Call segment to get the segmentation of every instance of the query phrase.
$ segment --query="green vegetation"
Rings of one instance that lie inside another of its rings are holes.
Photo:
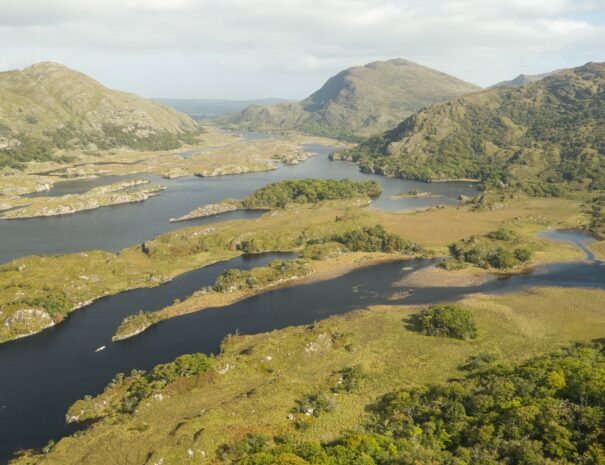
[[[542,413],[549,404],[550,385],[530,396],[540,403],[538,410],[526,405],[525,387],[541,386],[542,380],[530,385],[521,378],[506,377],[515,382],[512,395],[507,383],[491,377],[483,398],[484,389],[470,389],[471,397],[465,397],[467,370],[508,370],[507,366],[523,366],[530,358],[543,356],[578,341],[591,341],[605,333],[605,295],[604,291],[548,288],[512,294],[474,295],[459,303],[472,312],[482,336],[471,343],[447,337],[426,337],[403,323],[423,308],[394,305],[374,307],[318,321],[313,324],[253,335],[235,335],[225,339],[210,371],[203,376],[179,377],[139,404],[134,413],[121,413],[122,400],[127,393],[128,383],[110,385],[102,394],[74,405],[67,414],[72,421],[98,419],[93,426],[61,440],[45,455],[30,452],[14,462],[20,465],[104,465],[108,463],[124,463],[137,458],[147,462],[212,464],[227,460],[244,459],[261,450],[271,454],[282,445],[318,450],[326,449],[352,431],[363,434],[388,434],[381,411],[376,408],[388,393],[411,392],[432,392],[437,394],[435,401],[447,408],[439,412],[428,410],[410,410],[409,415],[428,411],[432,418],[412,420],[423,431],[412,439],[397,435],[391,438],[412,445],[421,452],[432,446],[429,439],[438,434],[436,447],[461,425],[471,425],[462,432],[474,441],[473,426],[491,421],[497,428],[509,427],[512,423],[502,423],[507,418],[520,425],[518,418],[546,420]],[[299,429],[290,412],[310,394],[329,400],[333,408],[316,416],[301,414],[308,421]],[[465,415],[458,415],[459,394],[469,401],[487,399],[482,408],[497,408],[481,419],[475,402],[464,403]],[[462,463],[462,460],[442,460],[442,454],[449,455],[461,435],[454,434],[452,444],[439,452],[433,463]],[[585,416],[568,415],[567,405],[576,413],[574,404],[562,403],[553,404],[562,416],[572,422]],[[352,388],[339,390],[347,371],[358,366]],[[584,384],[584,377],[564,372],[567,383]],[[588,368],[593,377],[602,376],[602,361]],[[505,435],[500,442],[496,432],[488,441],[497,448],[511,437]],[[569,364],[584,365],[587,359],[574,353]],[[435,388],[452,388],[451,397],[438,396],[440,390]],[[569,388],[562,388],[554,397],[561,400]],[[493,406],[489,401],[497,391],[501,396]],[[552,423],[546,422],[534,432],[539,434]],[[283,456],[273,462],[287,464],[287,457]],[[405,409],[396,416],[405,421]],[[431,430],[432,421],[438,424],[437,430]],[[592,401],[579,404],[594,407]],[[413,463],[395,459],[393,463]],[[367,463],[347,460],[341,463]],[[460,452],[467,453],[465,442]],[[476,379],[476,371],[467,377]],[[581,430],[589,437],[590,429]],[[586,386],[596,385],[589,379]]]
[[[419,252],[423,249],[419,245],[405,240],[398,235],[387,232],[382,225],[375,225],[375,226],[352,230],[342,235],[334,236],[331,240],[342,244],[349,250],[355,252],[373,252],[396,253],[412,253]]]
[[[311,272],[308,263],[304,260],[296,259],[298,260],[273,260],[268,267],[258,267],[248,271],[237,269],[227,269],[219,275],[212,289],[216,292],[232,292],[236,291],[262,289],[281,281],[297,278],[307,275]]]
[[[380,229],[363,230],[376,224],[371,212],[356,207],[354,201],[333,201],[317,205],[295,204],[256,220],[240,220],[187,228],[162,235],[153,240],[124,250],[117,254],[100,251],[85,252],[59,256],[20,258],[0,267],[0,303],[2,310],[0,317],[0,343],[41,329],[32,321],[30,325],[22,325],[23,318],[13,318],[19,311],[42,308],[32,303],[56,300],[67,302],[60,309],[60,318],[96,298],[134,288],[155,286],[183,272],[247,253],[257,253],[273,251],[295,251],[303,249],[308,245],[334,242],[334,238],[351,250],[360,250],[394,252],[400,251],[412,253],[419,247]],[[277,269],[268,269],[268,276],[257,275],[260,281],[273,278]],[[45,320],[49,316],[32,312],[31,319],[42,316]],[[362,231],[349,236],[345,233],[358,230]]]
[[[111,340],[115,341],[125,339],[133,336],[156,324],[161,321],[161,317],[155,312],[150,311],[146,312],[142,311],[124,318],[114,336]]]
[[[323,260],[336,257],[348,251],[344,245],[338,242],[329,242],[312,244],[307,245],[300,255],[300,257],[304,259]]]
[[[347,179],[338,180],[303,179],[282,181],[270,184],[258,189],[243,200],[227,199],[217,203],[203,205],[185,215],[170,221],[181,221],[194,218],[210,216],[232,211],[246,209],[259,209],[263,210],[282,209],[291,204],[316,204],[323,201],[357,199],[366,200],[380,195],[381,189],[376,181],[354,182]]]
[[[450,251],[453,257],[458,261],[472,264],[482,268],[508,269],[517,267],[526,263],[532,259],[533,253],[529,246],[521,241],[515,232],[509,229],[502,228],[488,233],[482,237],[471,236],[469,239],[460,241],[450,245]],[[454,268],[448,260],[442,266],[450,269]]]
[[[183,142],[192,143],[199,132],[197,124],[190,118],[158,103],[129,94],[108,89],[87,76],[55,63],[40,63],[24,69],[2,73],[0,77],[0,100],[5,103],[0,110],[0,161],[0,167],[23,168],[23,164],[30,161],[44,161],[67,162],[70,158],[59,151],[77,149],[106,149],[116,147],[127,147],[137,150],[166,150],[180,147]]]
[[[448,103],[431,106],[406,119],[396,128],[374,137],[354,148],[333,156],[358,162],[363,171],[428,181],[444,179],[478,179],[488,186],[504,187],[539,196],[558,196],[567,188],[603,189],[605,185],[605,132],[601,123],[605,114],[605,63],[590,63],[578,68],[562,71],[544,79],[521,87],[500,87],[458,98]]]
[[[105,389],[106,393],[113,390],[119,390],[122,395],[118,398],[112,396],[112,402],[108,402],[101,405],[95,404],[89,396],[76,402],[69,410],[73,413],[67,417],[71,421],[86,421],[97,420],[111,412],[123,414],[133,414],[144,399],[148,399],[155,394],[159,393],[162,389],[179,378],[195,377],[206,373],[214,367],[214,357],[196,353],[179,356],[173,362],[157,365],[149,372],[134,370],[130,376],[126,377],[121,373],[115,376]]]
[[[265,439],[262,448],[236,448],[241,454],[230,463],[245,465],[298,464],[346,464],[387,465],[397,463],[456,463],[529,465],[534,464],[602,464],[605,460],[604,408],[605,352],[601,344],[575,346],[543,357],[535,358],[517,367],[502,365],[477,371],[461,380],[441,385],[398,390],[387,394],[371,407],[375,416],[373,422],[363,431],[349,433],[326,443],[299,441],[293,438],[276,438],[272,445]]]
[[[476,91],[481,88],[435,70],[401,59],[396,59],[347,69],[330,78],[323,87],[301,102],[295,103],[283,103],[267,106],[252,105],[233,117],[225,118],[226,122],[253,130],[270,131],[299,130],[306,133],[358,142],[364,137],[392,128],[404,118],[430,104],[447,101],[454,97]]]
[[[588,226],[588,230],[595,235],[601,239],[605,239],[605,194],[594,196],[589,205],[590,222]]]
[[[165,187],[158,185],[149,185],[149,180],[136,179],[123,181],[94,188],[81,194],[70,194],[58,197],[37,197],[28,199],[27,204],[16,205],[8,211],[0,214],[1,219],[13,219],[63,215],[76,213],[82,211],[96,209],[102,207],[143,201],[160,193]],[[14,203],[20,204],[20,200]],[[145,186],[135,188],[137,186]]]
[[[421,332],[430,336],[444,336],[466,340],[477,338],[477,329],[476,324],[472,315],[468,310],[458,305],[452,304],[446,304],[444,305],[433,305],[421,312],[417,318],[417,324]]]
[[[316,203],[328,200],[341,200],[358,198],[375,197],[379,196],[381,192],[380,186],[376,181],[354,182],[346,179],[340,180],[304,179],[300,180],[290,180],[273,183],[259,189],[242,201],[242,207],[248,209],[261,209],[282,208],[291,203]]]

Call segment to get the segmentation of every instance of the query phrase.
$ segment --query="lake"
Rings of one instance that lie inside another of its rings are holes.
[[[459,195],[476,195],[477,186],[467,183],[423,183],[361,173],[356,165],[327,159],[331,147],[308,145],[304,149],[318,153],[317,156],[295,166],[284,166],[272,171],[215,177],[186,177],[169,180],[158,176],[142,175],[127,176],[150,179],[154,183],[165,185],[167,189],[162,193],[143,202],[107,207],[70,215],[16,220],[0,220],[0,263],[16,258],[29,255],[50,255],[98,249],[116,252],[126,247],[152,239],[158,235],[174,229],[226,220],[258,217],[262,212],[237,211],[216,216],[169,224],[169,219],[181,216],[204,204],[217,202],[227,198],[242,198],[267,184],[288,179],[317,178],[328,179],[376,180],[382,186],[383,194],[375,200],[373,207],[391,210],[398,210],[424,208],[433,204],[456,204]],[[66,181],[58,183],[44,195],[54,196],[84,192],[89,189],[107,183],[116,182],[123,178],[113,177]],[[416,198],[396,199],[390,198],[400,192],[415,190],[428,191],[443,197],[435,198]]]

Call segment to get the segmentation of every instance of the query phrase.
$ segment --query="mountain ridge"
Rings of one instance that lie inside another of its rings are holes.
[[[253,130],[297,130],[313,134],[351,139],[368,136],[392,127],[403,118],[429,104],[446,101],[456,96],[481,90],[479,86],[471,84],[436,70],[400,58],[383,61],[375,61],[362,66],[348,68],[329,78],[322,87],[300,102],[265,106],[251,106],[226,120],[230,123]]]
[[[557,194],[563,185],[583,185],[593,189],[604,188],[605,181],[605,63],[590,63],[583,66],[559,72],[543,79],[523,86],[495,88],[457,98],[449,102],[428,107],[407,118],[395,128],[369,140],[348,151],[334,156],[359,162],[363,171],[428,181],[464,178],[477,178],[492,185],[516,185],[530,193],[552,195]]]
[[[104,149],[124,146],[135,149],[158,149],[178,146],[178,139],[198,131],[198,126],[191,118],[171,108],[126,92],[109,89],[85,74],[55,62],[40,62],[20,70],[0,72],[0,166],[46,158],[56,149],[81,148]]]

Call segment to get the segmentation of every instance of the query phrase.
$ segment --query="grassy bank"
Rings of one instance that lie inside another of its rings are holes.
[[[114,341],[123,340],[138,335],[150,327],[164,320],[204,310],[209,308],[224,307],[267,291],[289,286],[300,285],[328,279],[343,275],[353,270],[383,262],[403,259],[401,255],[397,254],[356,252],[342,252],[341,254],[321,260],[298,260],[301,265],[285,273],[275,273],[271,267],[263,267],[252,269],[243,279],[253,279],[257,284],[243,288],[239,287],[232,290],[216,290],[216,286],[199,291],[184,300],[154,312],[142,312],[125,318],[117,330],[113,338]]]
[[[375,224],[375,220],[366,212],[357,208],[355,202],[329,202],[319,205],[294,205],[254,220],[240,220],[183,229],[165,234],[143,244],[125,249],[117,254],[101,251],[94,251],[50,257],[33,256],[15,260],[0,267],[0,303],[2,310],[0,317],[0,342],[37,332],[51,322],[60,322],[67,314],[99,297],[114,294],[131,288],[155,286],[184,272],[246,253],[299,250],[310,241],[322,240],[363,226]]]
[[[10,211],[0,214],[0,219],[16,219],[51,216],[56,216],[70,214],[102,207],[143,201],[160,194],[165,188],[159,185],[145,186],[150,181],[144,180],[130,180],[94,188],[82,194],[72,194],[59,197],[34,197],[26,200],[22,198],[17,200]],[[20,207],[16,206],[23,203],[28,202]],[[135,186],[144,186],[134,189]]]
[[[364,408],[387,392],[401,388],[444,382],[449,378],[462,376],[461,368],[471,357],[486,353],[508,363],[522,362],[530,357],[551,352],[574,341],[586,341],[602,337],[605,332],[605,295],[604,291],[548,288],[498,296],[476,295],[460,303],[471,312],[478,328],[479,338],[471,341],[422,335],[408,323],[422,307],[386,306],[370,308],[303,327],[296,327],[253,336],[234,336],[225,341],[222,354],[214,360],[214,369],[205,375],[181,377],[163,387],[141,405],[134,414],[120,412],[114,408],[128,392],[131,381],[116,384],[97,398],[76,403],[69,415],[86,415],[88,410],[106,418],[85,432],[61,441],[45,456],[20,459],[18,463],[73,464],[137,463],[147,458],[148,462],[186,463],[192,453],[197,463],[217,463],[217,449],[224,444],[232,444],[252,433],[283,435],[295,440],[330,440],[348,430],[354,430],[367,423],[372,414]],[[307,397],[310,393],[324,393],[333,403],[333,408],[312,419],[303,429],[298,429],[289,415],[299,400]],[[359,365],[362,375],[351,392],[331,390],[338,384],[344,370]]]
[[[448,244],[475,234],[484,234],[501,226],[512,227],[526,241],[530,243],[534,254],[529,266],[548,261],[572,260],[582,258],[581,252],[571,245],[538,239],[534,233],[549,227],[568,227],[586,224],[587,218],[578,208],[579,201],[564,199],[540,199],[522,198],[513,200],[499,209],[487,211],[473,211],[470,206],[452,207],[411,213],[388,212],[357,207],[359,201],[330,201],[318,205],[296,204],[268,213],[256,220],[241,220],[188,228],[168,233],[143,244],[126,249],[117,254],[97,251],[50,257],[25,257],[0,266],[0,303],[4,310],[0,317],[0,342],[37,332],[52,323],[61,321],[69,312],[99,297],[133,288],[155,286],[184,272],[246,253],[299,250],[308,244],[363,227],[381,224],[390,232],[420,244],[437,254],[448,255]]]

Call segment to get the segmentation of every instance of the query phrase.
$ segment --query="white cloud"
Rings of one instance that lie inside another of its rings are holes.
[[[0,0],[0,64],[5,68],[20,67],[39,60],[53,59],[90,73],[107,84],[147,95],[229,97],[237,98],[267,96],[303,97],[340,69],[383,58],[405,57],[484,85],[525,72],[539,72],[594,60],[605,60],[605,0],[191,0]]]

